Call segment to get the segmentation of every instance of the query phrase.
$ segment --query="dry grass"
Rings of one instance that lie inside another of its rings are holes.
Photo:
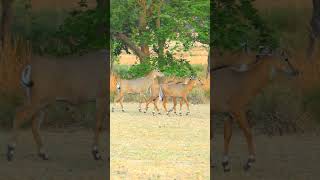
[[[137,108],[138,104],[125,103],[124,106],[127,111],[123,113],[118,110],[110,114],[111,126],[111,179],[117,180],[122,179],[142,180],[153,179],[201,180],[209,178],[209,122],[210,111],[209,104],[195,105],[190,107],[191,114],[188,116],[177,116],[172,114],[170,117],[163,115],[152,116],[150,112],[146,114],[138,112]]]

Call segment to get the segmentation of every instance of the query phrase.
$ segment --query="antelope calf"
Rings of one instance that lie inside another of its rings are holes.
[[[98,52],[94,52],[81,56],[71,56],[57,59],[52,57],[44,57],[36,56],[32,57],[31,64],[26,67],[22,74],[22,83],[27,89],[27,102],[22,106],[18,108],[13,123],[13,133],[7,148],[7,158],[10,162],[13,159],[18,137],[19,130],[22,124],[28,121],[32,121],[32,131],[38,150],[38,154],[42,159],[47,160],[48,156],[43,144],[42,139],[39,133],[39,128],[36,116],[43,116],[46,108],[51,104],[57,101],[63,101],[67,102],[71,105],[93,101],[96,103],[96,124],[92,148],[92,152],[94,159],[98,160],[101,159],[98,148],[99,144],[99,139],[102,128],[102,123],[106,123],[105,119],[107,114],[107,103],[109,103],[107,99],[107,82],[106,77],[109,57],[107,51],[100,51]]]
[[[120,103],[122,111],[124,112],[123,105],[123,101],[125,94],[139,94],[140,101],[139,102],[139,110],[141,113],[142,96],[146,102],[146,100],[147,100],[145,95],[150,88],[155,79],[159,77],[163,77],[165,75],[158,70],[152,70],[147,76],[135,79],[129,80],[120,79],[117,83],[117,95],[114,100],[114,104],[115,106],[118,101]],[[112,107],[112,111],[114,111],[115,107]]]
[[[248,106],[252,99],[266,87],[276,76],[284,74],[288,76],[294,76],[298,75],[298,71],[292,66],[287,57],[284,57],[284,54],[266,54],[262,55],[257,55],[255,63],[251,64],[245,72],[239,72],[227,67],[212,71],[213,82],[212,86],[213,98],[210,108],[213,113],[223,113],[227,114],[224,124],[224,155],[222,164],[225,172],[230,171],[229,160],[228,153],[229,155],[229,146],[232,134],[232,120],[237,121],[244,134],[248,145],[249,153],[249,158],[244,166],[244,170],[248,170],[255,161],[255,151],[252,134],[246,115],[248,108]],[[211,123],[212,126],[215,123]]]
[[[202,84],[201,80],[191,76],[187,84],[181,83],[161,84],[159,90],[159,97],[160,101],[163,101],[163,106],[168,115],[170,111],[168,111],[166,107],[167,99],[168,97],[172,97],[174,102],[174,106],[173,108],[175,111],[176,113],[176,98],[181,98],[180,105],[180,115],[181,113],[183,100],[185,102],[187,107],[187,111],[186,115],[188,115],[190,112],[189,107],[189,103],[187,99],[187,95],[190,93],[193,88],[198,82],[202,85]]]

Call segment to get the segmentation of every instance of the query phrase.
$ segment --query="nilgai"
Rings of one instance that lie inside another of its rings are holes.
[[[176,98],[182,98],[180,102],[180,113],[181,115],[182,101],[184,101],[185,102],[188,110],[187,111],[186,115],[188,115],[190,112],[189,107],[189,103],[187,99],[187,96],[191,91],[196,84],[200,83],[201,85],[203,84],[199,78],[191,77],[190,78],[187,84],[181,83],[165,84],[161,84],[159,90],[159,100],[163,102],[163,106],[168,115],[170,111],[168,111],[166,106],[167,100],[168,97],[172,97],[174,102],[174,107],[173,107],[175,110],[176,102]]]
[[[159,97],[159,93],[160,85],[159,79],[154,79],[153,83],[152,84],[150,90],[151,88],[151,93],[148,99],[147,99],[144,113],[146,113],[148,109],[150,103],[153,102],[154,106],[153,115],[155,115],[155,111],[156,109],[159,115],[160,113],[159,109],[157,105],[157,101]],[[163,84],[178,84],[187,83],[189,78],[187,79],[171,78],[167,78],[164,83],[160,83]]]
[[[139,100],[140,98],[139,105],[139,111],[141,112],[142,97],[145,101],[147,100],[145,94],[147,93],[151,86],[155,78],[162,77],[165,75],[163,73],[158,70],[152,70],[151,72],[144,77],[128,80],[122,79],[118,80],[117,85],[117,94],[114,100],[114,104],[115,106],[118,101],[120,103],[122,111],[124,112],[123,105],[123,100],[125,95],[128,94],[139,94]],[[114,111],[115,107],[112,107],[112,112]]]
[[[45,149],[39,132],[39,128],[37,120],[37,116],[42,116],[45,109],[51,104],[57,101],[63,101],[67,102],[71,105],[93,101],[96,103],[96,124],[92,148],[92,152],[94,159],[99,160],[101,156],[98,149],[99,145],[99,139],[102,129],[102,123],[106,123],[108,127],[110,125],[106,122],[107,108],[107,103],[109,103],[107,99],[107,70],[109,57],[107,51],[99,51],[80,56],[70,56],[57,59],[53,57],[47,57],[33,56],[30,64],[25,69],[22,74],[22,82],[27,88],[28,101],[21,107],[17,109],[16,115],[13,124],[13,133],[7,149],[7,158],[10,162],[13,159],[16,146],[16,142],[18,137],[19,128],[25,123],[32,120],[32,131],[38,150],[39,156],[44,160],[48,159],[48,155]]]
[[[257,61],[253,64],[252,63],[246,72],[239,72],[235,71],[230,68],[223,68],[211,72],[213,79],[212,89],[213,97],[210,108],[213,113],[226,113],[227,117],[224,122],[224,156],[222,164],[225,172],[230,171],[229,158],[228,159],[229,150],[229,146],[232,134],[232,120],[237,121],[244,134],[248,145],[249,153],[249,158],[244,166],[244,170],[249,170],[255,160],[255,151],[253,142],[252,133],[247,120],[246,113],[248,109],[248,106],[252,99],[266,87],[269,83],[272,80],[278,75],[285,74],[289,76],[294,76],[298,75],[298,71],[292,65],[287,58],[282,54],[263,54],[256,57]],[[210,122],[212,126],[214,123]]]

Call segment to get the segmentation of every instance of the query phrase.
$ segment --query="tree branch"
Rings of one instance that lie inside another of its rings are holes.
[[[139,58],[141,62],[147,57],[149,56],[147,55],[142,51],[141,51],[139,47],[134,44],[125,34],[121,33],[113,33],[112,35],[116,38],[120,40],[126,44]]]

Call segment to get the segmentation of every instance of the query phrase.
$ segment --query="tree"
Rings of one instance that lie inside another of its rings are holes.
[[[217,52],[222,53],[225,51],[237,52],[245,50],[247,53],[247,49],[258,50],[261,45],[269,49],[275,49],[279,47],[279,38],[277,32],[270,28],[268,24],[260,17],[257,10],[253,6],[253,0],[214,0],[211,5],[212,6],[211,17],[212,40],[210,43],[211,50],[209,54],[208,62],[211,66],[215,63],[210,62],[214,56]]]
[[[2,10],[1,17],[0,42],[2,45],[2,46],[9,40],[10,36],[10,28],[12,20],[12,8],[13,0],[1,0]]]
[[[131,50],[134,54],[138,56],[141,62],[150,57],[151,51],[155,52],[158,58],[164,57],[164,49],[168,47],[170,41],[177,41],[179,44],[172,49],[176,50],[181,44],[185,50],[189,49],[195,41],[206,41],[207,45],[209,41],[209,0],[203,0],[195,1],[187,0],[183,1],[173,0],[169,1],[163,0],[120,0],[118,1],[111,1],[111,29],[113,54],[117,56],[120,54],[121,50]],[[197,36],[193,35],[195,31],[199,34]],[[201,28],[206,30],[200,30]]]
[[[313,10],[312,17],[310,23],[311,28],[309,34],[309,44],[307,50],[307,59],[311,60],[314,52],[316,40],[319,38],[320,32],[320,0],[313,0]]]

